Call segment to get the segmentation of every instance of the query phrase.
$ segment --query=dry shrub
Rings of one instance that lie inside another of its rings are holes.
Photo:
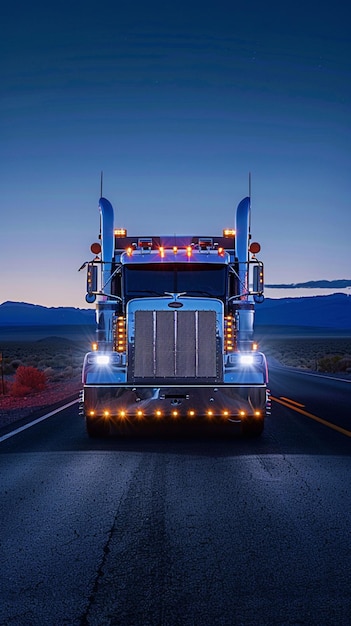
[[[27,367],[22,365],[17,368],[15,378],[11,388],[11,395],[21,397],[25,396],[34,391],[40,391],[44,389],[46,385],[46,377],[45,373],[31,366]]]
[[[339,355],[328,355],[318,360],[318,367],[319,371],[326,372],[335,373],[340,372],[344,372],[348,371],[351,366],[351,357]]]
[[[46,367],[44,370],[45,375],[47,380],[52,380],[54,378],[55,374],[55,370],[51,367]]]

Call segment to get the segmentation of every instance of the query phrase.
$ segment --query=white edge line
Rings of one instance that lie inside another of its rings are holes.
[[[275,365],[269,366],[268,364],[268,370],[272,369],[276,369],[285,371],[289,371],[294,373],[326,379],[342,382],[351,383],[351,379],[345,379],[336,377],[328,376],[328,375],[305,371],[290,367],[277,366]]]
[[[56,414],[77,403],[79,401],[78,399],[66,404],[61,406],[58,408],[20,427],[0,437],[0,442],[4,441],[43,421]]]

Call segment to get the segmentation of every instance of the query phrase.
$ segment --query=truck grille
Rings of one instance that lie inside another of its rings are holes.
[[[216,343],[216,311],[145,311],[135,311],[134,375],[135,378],[178,378],[215,379],[217,374]]]

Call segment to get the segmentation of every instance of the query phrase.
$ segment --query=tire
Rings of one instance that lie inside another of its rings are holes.
[[[264,418],[256,419],[252,418],[242,422],[241,427],[242,434],[247,437],[258,437],[262,435],[264,428]]]
[[[87,433],[90,438],[101,438],[109,436],[110,432],[110,426],[108,422],[102,418],[94,418],[86,417],[85,419],[86,425],[86,429]]]

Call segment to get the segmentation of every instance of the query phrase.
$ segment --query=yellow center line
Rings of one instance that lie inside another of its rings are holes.
[[[280,399],[302,408],[306,407],[304,406],[306,405],[297,402],[291,399],[284,397],[281,396]]]
[[[271,396],[272,400],[295,411],[328,427],[346,436],[351,438],[351,432],[343,428],[323,419],[308,412],[302,409],[297,406],[293,406],[290,400],[287,402],[282,399],[283,398],[278,398]]]

